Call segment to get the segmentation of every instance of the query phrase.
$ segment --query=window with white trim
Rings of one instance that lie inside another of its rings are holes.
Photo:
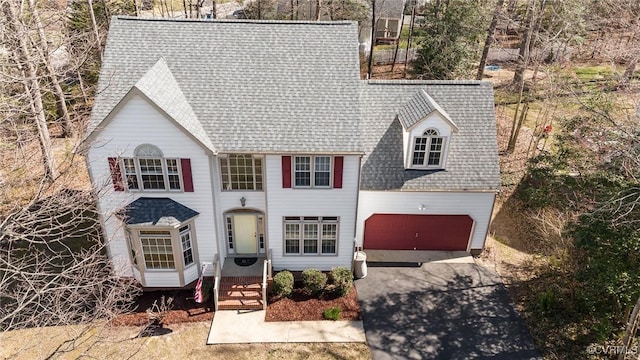
[[[444,146],[444,137],[440,136],[437,130],[433,129],[427,129],[422,136],[415,138],[413,151],[412,162],[412,167],[436,168],[441,167],[442,163]]]
[[[222,190],[263,190],[263,173],[262,158],[253,156],[248,154],[229,154],[228,156],[220,158],[222,185]]]
[[[183,257],[184,265],[185,267],[193,263],[194,261],[191,236],[190,225],[185,225],[179,229],[179,232],[181,241]]]
[[[153,145],[149,144],[144,144],[137,147],[134,153],[135,158],[122,158],[122,167],[126,184],[128,190],[163,190],[178,191],[182,190],[182,186],[181,171],[178,159],[172,158],[164,158],[160,149]]]
[[[175,269],[175,262],[173,252],[171,234],[169,230],[141,230],[139,233],[139,238],[141,243],[145,267],[147,269]]]
[[[331,186],[332,162],[332,156],[294,156],[294,183],[295,187],[301,187],[328,188]]]
[[[338,227],[338,217],[284,217],[284,249],[285,255],[333,255],[337,254]]]

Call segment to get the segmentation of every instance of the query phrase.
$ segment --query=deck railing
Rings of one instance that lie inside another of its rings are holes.
[[[221,267],[219,254],[216,254],[214,258],[213,264],[214,276],[214,284],[213,288],[214,304],[214,311],[217,312],[218,310],[218,303],[219,291],[221,276]]]
[[[263,309],[266,310],[267,308],[267,295],[268,279],[272,279],[271,253],[271,249],[269,249],[267,253],[267,257],[264,261],[263,267],[262,290],[263,305]]]

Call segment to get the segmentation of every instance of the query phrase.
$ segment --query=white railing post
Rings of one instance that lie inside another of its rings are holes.
[[[264,260],[263,267],[262,289],[263,306],[263,310],[267,310],[267,270],[269,262],[269,260]]]
[[[214,258],[214,311],[217,312],[218,310],[218,303],[220,280],[221,275],[220,260],[219,254],[216,254]]]

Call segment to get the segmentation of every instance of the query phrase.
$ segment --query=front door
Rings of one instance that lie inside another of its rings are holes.
[[[257,245],[257,219],[256,215],[250,214],[235,214],[233,217],[233,229],[235,241],[236,251],[237,254],[255,254],[258,252]]]

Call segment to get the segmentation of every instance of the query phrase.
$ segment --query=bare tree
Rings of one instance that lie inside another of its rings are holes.
[[[49,181],[53,181],[58,175],[56,164],[53,153],[49,130],[47,126],[42,99],[42,94],[37,70],[35,66],[36,62],[31,55],[31,50],[27,44],[28,35],[23,22],[19,18],[11,2],[6,1],[1,4],[2,8],[2,13],[7,27],[13,36],[8,43],[15,64],[18,71],[17,73],[21,75],[20,80],[23,84],[26,96],[26,100],[29,104],[31,112],[28,116],[32,117],[37,128],[44,169],[44,178]]]
[[[73,135],[70,116],[67,108],[65,95],[60,85],[60,82],[51,62],[49,47],[43,24],[40,17],[38,8],[35,0],[29,0],[29,9],[33,18],[38,35],[39,45],[35,47],[39,54],[45,67],[47,74],[50,79],[56,101],[59,118],[60,116],[64,136],[69,136]]]
[[[84,324],[89,328],[97,326],[96,320],[108,320],[130,309],[133,297],[140,291],[136,284],[117,277],[106,251],[106,242],[101,235],[101,229],[94,196],[88,191],[62,190],[49,195],[53,187],[41,187],[30,202],[0,216],[0,299],[0,332],[33,327]]]

